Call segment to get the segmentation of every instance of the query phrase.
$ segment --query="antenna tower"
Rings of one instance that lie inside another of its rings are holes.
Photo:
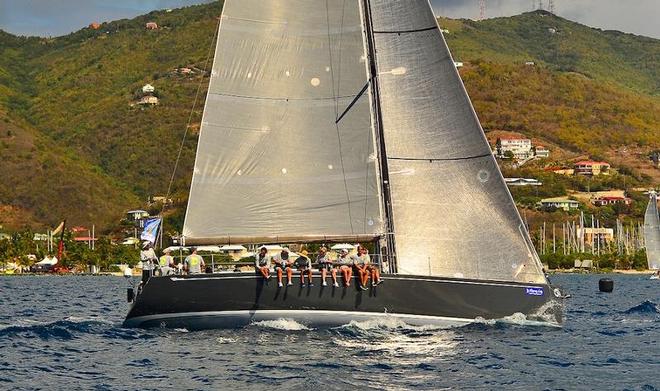
[[[553,14],[555,13],[555,4],[554,0],[548,0],[548,11]]]
[[[544,9],[543,4],[543,0],[539,0],[538,3],[538,10],[542,10]]]
[[[480,11],[479,16],[479,20],[483,20],[485,19],[486,9],[486,0],[479,0],[479,9]]]

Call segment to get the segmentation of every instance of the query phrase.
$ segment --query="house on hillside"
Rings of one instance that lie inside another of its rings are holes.
[[[580,161],[574,164],[575,175],[579,175],[595,176],[600,175],[609,175],[610,164],[606,162],[588,161]]]
[[[539,203],[542,207],[547,208],[551,208],[553,207],[558,209],[562,209],[568,211],[579,208],[580,204],[578,201],[573,200],[563,197],[556,197],[552,198],[542,199]]]
[[[92,23],[88,25],[90,26],[88,26],[90,29],[97,30],[99,29],[101,25],[99,23],[95,22]]]
[[[533,152],[532,143],[530,139],[515,137],[499,137],[496,142],[496,146],[497,156],[501,158],[507,157],[508,153],[511,153],[513,157],[518,160],[523,160],[533,156]]]
[[[510,186],[541,186],[543,183],[535,179],[525,178],[504,178],[506,184]]]
[[[136,221],[149,217],[149,213],[147,211],[143,210],[132,210],[127,212],[127,219],[130,221]]]
[[[609,196],[605,196],[603,197],[599,197],[591,200],[592,204],[596,206],[603,206],[616,204],[620,204],[631,205],[632,203],[632,199],[627,197]]]
[[[145,84],[142,88],[142,92],[145,94],[153,94],[155,91],[155,87],[150,84]]]
[[[146,25],[146,29],[151,30],[157,30],[158,28],[158,27],[157,23],[153,22],[147,22]]]
[[[534,152],[536,157],[541,158],[547,158],[550,156],[550,152],[546,147],[541,145],[538,145],[534,147]]]
[[[153,105],[157,105],[159,104],[159,100],[157,97],[153,96],[144,96],[136,103],[139,105],[147,105],[145,106]]]

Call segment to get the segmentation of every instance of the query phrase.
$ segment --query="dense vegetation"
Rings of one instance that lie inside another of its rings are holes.
[[[17,211],[12,219],[0,213],[0,225],[10,228],[52,226],[67,216],[71,225],[93,223],[107,231],[127,208],[142,207],[147,195],[164,194],[200,82],[202,88],[175,182],[177,208],[167,220],[179,225],[193,165],[197,130],[209,77],[201,72],[187,76],[172,72],[177,67],[205,68],[222,5],[222,1],[168,12],[158,11],[134,19],[103,23],[98,30],[88,28],[54,39],[16,37],[0,31],[0,155],[4,179],[0,187],[0,208],[10,205]],[[597,156],[613,146],[624,145],[660,148],[659,40],[593,29],[541,12],[537,12],[485,21],[444,20],[440,23],[451,31],[446,36],[456,59],[467,63],[460,71],[486,129],[518,132],[574,152]],[[140,96],[140,88],[147,83],[153,84],[161,101],[157,107],[141,108],[129,106]],[[539,196],[520,193],[520,200],[531,205]],[[160,28],[152,32],[144,28],[147,21],[157,22]],[[560,188],[555,186],[538,190],[557,196]],[[638,175],[638,185],[648,185],[649,179]],[[572,188],[577,183],[561,182],[562,189]],[[535,61],[535,66],[524,66],[525,61]]]

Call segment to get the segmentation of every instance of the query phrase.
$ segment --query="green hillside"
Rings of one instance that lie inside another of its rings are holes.
[[[209,76],[200,71],[206,67],[222,4],[218,2],[166,12],[162,10],[132,19],[105,23],[97,30],[87,28],[60,38],[21,38],[0,32],[0,150],[3,174],[9,179],[0,184],[0,209],[7,205],[21,209],[28,224],[53,224],[65,216],[74,224],[110,225],[118,221],[125,209],[141,206],[147,195],[165,193],[198,86],[202,88],[175,182],[175,191],[185,195],[192,174],[196,137]],[[619,145],[660,149],[660,74],[660,41],[626,34],[596,30],[541,12],[483,21],[441,20],[441,25],[451,31],[445,35],[456,60],[467,64],[460,71],[486,129],[518,132],[573,152],[600,155]],[[146,109],[131,105],[141,96],[141,87],[147,83],[154,85],[161,104]],[[184,66],[197,70],[193,75],[180,75],[173,70]],[[144,27],[147,21],[157,22],[160,28],[151,32]],[[523,65],[534,60],[535,66]]]
[[[660,40],[613,31],[604,31],[588,27],[556,16],[544,11],[536,11],[512,17],[489,19],[482,21],[440,19],[440,25],[450,31],[445,36],[456,61],[473,61],[478,59],[509,64],[532,61],[559,72],[576,72],[594,80],[612,82],[633,90],[657,96],[660,96]]]

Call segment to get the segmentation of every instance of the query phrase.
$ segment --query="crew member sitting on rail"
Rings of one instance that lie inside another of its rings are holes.
[[[193,247],[194,248],[190,248],[191,254],[185,258],[184,262],[185,266],[185,270],[186,270],[188,274],[201,274],[203,269],[205,265],[203,258],[197,254],[197,249]]]
[[[289,251],[287,248],[283,248],[280,254],[272,259],[275,264],[275,271],[277,272],[278,282],[278,288],[283,286],[282,280],[283,272],[286,272],[287,278],[287,286],[292,286],[292,260],[289,259]]]
[[[346,287],[350,286],[350,282],[352,277],[352,265],[353,263],[350,257],[348,257],[348,252],[346,249],[342,249],[339,257],[337,261],[340,270],[343,276],[344,280],[344,284]]]
[[[333,281],[333,285],[337,287],[339,286],[337,281],[336,270],[333,266],[333,262],[328,256],[326,247],[321,247],[317,256],[317,264],[321,271],[322,279],[322,285],[327,287],[326,278],[328,269],[331,273]]]
[[[255,260],[255,267],[261,274],[265,279],[270,279],[270,258],[267,254],[267,247],[261,247],[258,255]]]
[[[353,259],[353,265],[356,269],[359,276],[360,286],[361,290],[366,290],[369,288],[367,286],[369,277],[370,257],[366,248],[358,244],[357,255]]]
[[[305,288],[304,275],[307,274],[308,278],[309,287],[313,286],[311,266],[311,261],[308,257],[308,253],[306,250],[302,250],[299,257],[295,261],[297,268],[300,272],[300,278],[301,286]]]

